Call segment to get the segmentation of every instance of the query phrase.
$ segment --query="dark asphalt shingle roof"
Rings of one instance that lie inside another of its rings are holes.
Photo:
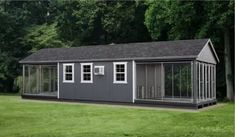
[[[196,39],[194,40],[188,40],[166,41],[156,42],[134,43],[107,45],[85,46],[69,48],[52,48],[42,49],[20,61],[20,63],[26,63],[49,62],[55,62],[72,61],[95,60],[129,59],[158,58],[188,58],[186,57],[196,58],[209,39]]]

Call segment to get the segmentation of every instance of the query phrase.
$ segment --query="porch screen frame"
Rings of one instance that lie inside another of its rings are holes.
[[[57,92],[58,92],[58,85],[57,83],[59,79],[57,77],[56,73],[58,73],[57,67],[56,65],[46,64],[41,65],[27,64],[23,64],[23,73],[22,84],[23,82],[21,94],[38,95],[46,93]],[[43,86],[44,83],[43,82],[44,80],[42,76],[42,69],[45,68],[47,69],[45,70],[49,73],[47,74],[46,74],[48,78],[47,83],[48,91],[44,91]]]

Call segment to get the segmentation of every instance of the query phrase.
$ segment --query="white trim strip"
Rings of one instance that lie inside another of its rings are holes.
[[[59,68],[59,61],[57,64],[57,97],[59,100],[59,89],[60,85],[59,82],[60,84],[59,71],[60,73]]]
[[[23,71],[22,84],[23,84],[22,89],[22,93],[21,94],[25,93],[25,65],[23,65]]]
[[[132,62],[132,69],[133,75],[132,73],[133,77],[132,81],[133,83],[133,101],[132,99],[133,103],[135,102],[136,94],[136,65],[134,59]]]

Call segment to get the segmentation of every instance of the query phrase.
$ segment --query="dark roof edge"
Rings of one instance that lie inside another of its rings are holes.
[[[168,40],[163,41],[165,40],[157,41],[153,41],[141,42],[137,42],[121,43],[115,43],[114,45],[106,44],[102,44],[98,45],[100,44],[94,45],[84,45],[76,47],[69,47],[53,48],[43,48],[39,50],[50,49],[62,49],[75,48],[86,47],[101,46],[105,46],[103,47],[110,46],[119,46],[131,44],[139,44],[154,43],[169,42],[174,42],[185,41],[200,40],[207,40],[207,41],[211,38],[199,38],[197,39],[184,39],[172,40],[166,41]]]
[[[94,62],[99,61],[114,61],[129,60],[134,60],[138,61],[145,60],[161,60],[168,59],[175,60],[190,59],[195,59],[198,57],[196,56],[171,56],[167,57],[167,56],[165,57],[149,57],[133,58],[120,58],[104,59],[88,59],[72,60],[63,60],[47,61],[19,61],[20,64],[28,64],[43,63],[51,63],[66,62],[87,62],[96,61]]]

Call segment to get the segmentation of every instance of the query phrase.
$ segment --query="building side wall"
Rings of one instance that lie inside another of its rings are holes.
[[[79,63],[74,63],[74,83],[63,83],[63,63],[59,63],[59,93],[60,99],[71,99],[101,101],[105,101],[126,102],[132,102],[133,98],[132,79],[132,62],[127,62],[127,84],[119,84],[113,83],[113,62],[81,62],[84,63],[93,63],[93,83],[81,83],[81,64]],[[94,75],[94,67],[97,66],[104,66],[104,70],[105,74],[103,75]]]

